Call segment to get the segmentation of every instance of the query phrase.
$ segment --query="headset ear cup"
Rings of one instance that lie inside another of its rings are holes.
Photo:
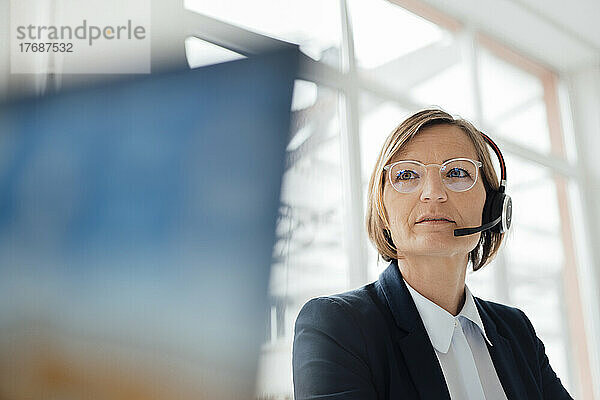
[[[492,201],[491,208],[491,217],[490,221],[497,218],[502,216],[503,210],[504,200],[507,194],[499,192],[495,192],[494,197]],[[500,233],[502,226],[502,220],[494,226],[494,227],[490,229],[491,232]]]
[[[512,223],[512,199],[509,195],[505,195],[504,203],[503,208],[503,226],[506,232],[509,230]]]
[[[491,191],[487,192],[486,200],[483,211],[482,216],[482,225],[492,221],[496,219],[502,215],[503,206],[505,194],[498,191]],[[500,233],[501,223],[496,224],[496,225],[489,229],[490,232],[495,232]]]
[[[482,215],[482,225],[483,225],[487,223],[491,220],[491,216],[490,215],[492,207],[492,203],[494,196],[494,192],[492,191],[486,191],[486,199],[483,210]]]

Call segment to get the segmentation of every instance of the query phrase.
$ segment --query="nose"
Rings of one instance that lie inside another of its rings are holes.
[[[447,197],[446,188],[441,179],[439,171],[439,167],[434,165],[428,167],[427,172],[422,188],[420,199],[425,202],[437,200],[438,201],[446,201]]]

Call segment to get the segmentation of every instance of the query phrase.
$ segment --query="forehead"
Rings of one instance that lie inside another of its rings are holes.
[[[411,159],[426,163],[440,163],[448,159],[459,157],[465,157],[477,160],[478,158],[475,147],[468,135],[461,128],[451,125],[442,124],[428,127],[422,129],[399,150],[392,159],[392,161],[403,159]]]

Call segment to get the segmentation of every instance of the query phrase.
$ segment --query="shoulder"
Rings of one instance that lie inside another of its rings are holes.
[[[385,307],[380,301],[376,292],[376,281],[356,289],[341,293],[314,298],[305,303],[298,315],[295,325],[295,338],[303,332],[312,331],[316,333],[323,334],[341,342],[353,342],[356,346],[365,347],[371,342],[376,341],[388,330],[385,315]]]
[[[475,296],[476,301],[484,307],[486,311],[495,316],[505,319],[517,319],[521,318],[522,311],[519,308],[495,302],[489,300],[485,300],[479,297]]]
[[[374,283],[370,283],[362,287],[341,293],[313,298],[304,304],[298,316],[297,323],[309,320],[315,323],[328,323],[339,322],[339,320],[348,320],[349,323],[360,324],[360,322],[377,311],[376,298]]]
[[[296,319],[292,355],[293,376],[295,397],[305,399],[325,396],[329,398],[375,399],[377,396],[373,382],[376,378],[373,369],[372,347],[369,341],[373,336],[373,332],[366,319],[362,317],[363,313],[374,307],[369,294],[370,284],[354,290],[334,295],[314,298],[305,303]]]
[[[515,336],[517,339],[525,337],[531,338],[535,336],[535,331],[529,319],[523,311],[519,308],[486,300],[476,297],[476,300],[496,325],[496,329],[505,336]]]
[[[293,358],[295,365],[300,365],[305,358],[326,356],[338,360],[360,360],[360,364],[366,366],[368,357],[368,342],[372,334],[365,316],[368,310],[374,311],[374,305],[370,299],[369,290],[369,284],[360,288],[350,291],[333,295],[313,298],[304,304],[297,317],[294,329]]]

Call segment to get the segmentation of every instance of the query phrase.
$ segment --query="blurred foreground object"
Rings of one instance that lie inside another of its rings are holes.
[[[3,105],[0,114],[0,400],[43,399],[247,399],[253,397],[259,348],[263,338],[268,283],[285,149],[287,143],[293,80],[296,74],[298,51],[293,49],[190,71],[175,72]]]

